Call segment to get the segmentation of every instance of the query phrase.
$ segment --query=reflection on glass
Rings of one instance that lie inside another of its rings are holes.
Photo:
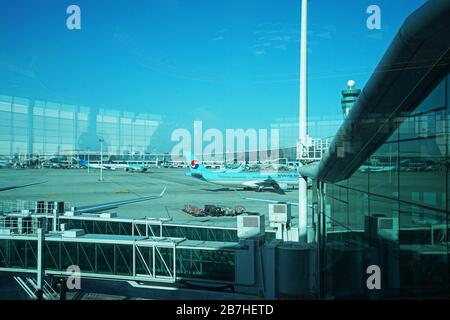
[[[98,136],[105,140],[105,151],[110,154],[142,154],[148,151],[153,136],[161,123],[161,116],[146,114],[137,114],[115,110],[99,109],[35,100],[24,99],[16,97],[1,95],[0,100],[0,155],[4,157],[27,155],[35,155],[46,156],[58,154],[72,154],[78,152],[95,151],[99,150]]]
[[[351,178],[333,185],[327,185],[327,210],[331,213],[332,219],[327,249],[339,255],[329,256],[328,266],[334,273],[340,268],[336,263],[336,259],[344,260],[349,251],[360,247],[367,253],[362,260],[367,264],[374,263],[389,271],[383,281],[383,288],[395,296],[414,297],[448,295],[448,265],[449,222],[448,213],[450,208],[448,188],[450,184],[449,165],[450,139],[449,135],[450,121],[450,105],[445,106],[445,89],[450,93],[450,87],[444,80],[412,114],[404,116],[398,129],[384,145],[379,148]],[[352,255],[356,260],[359,253],[355,251]],[[347,250],[341,250],[339,246],[346,246]],[[348,230],[360,231],[353,233]]]
[[[445,176],[446,172],[445,165],[445,144],[442,144],[443,137],[442,135],[436,138],[405,141],[400,142],[400,199],[403,200],[441,209],[446,209],[446,185]]]
[[[364,230],[364,218],[368,211],[368,200],[369,198],[367,193],[357,191],[353,190],[349,190],[348,196],[349,200],[349,209],[348,228],[352,230],[360,232]]]
[[[356,190],[367,192],[368,192],[369,184],[369,169],[371,161],[369,160],[354,173],[348,180],[349,189],[350,188]]]
[[[414,111],[414,113],[424,113],[428,111],[434,110],[445,107],[445,96],[446,82],[444,78],[427,97],[427,98],[423,100],[421,104]]]
[[[447,244],[449,240],[447,230],[447,218],[445,213],[426,209],[412,205],[402,204],[400,207],[400,256],[402,288],[416,295],[428,293],[444,293],[448,288],[448,249]]]
[[[396,198],[398,186],[398,142],[393,143],[387,143],[382,146],[371,156],[370,163],[367,170],[370,174],[369,178],[370,186],[370,193],[375,194],[388,196],[389,197]]]

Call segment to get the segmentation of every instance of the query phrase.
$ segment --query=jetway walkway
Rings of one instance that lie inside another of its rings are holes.
[[[36,295],[35,290],[37,286],[30,282],[30,275],[39,273],[39,241],[38,230],[43,229],[42,246],[42,267],[44,277],[69,277],[74,275],[74,270],[80,270],[77,274],[80,278],[104,279],[116,281],[134,281],[140,283],[153,283],[162,286],[176,287],[187,282],[193,282],[216,286],[228,287],[239,286],[240,293],[248,288],[248,293],[253,295],[260,291],[254,263],[256,252],[252,241],[239,241],[236,235],[236,229],[215,227],[211,229],[206,227],[169,224],[165,220],[149,219],[137,220],[113,218],[102,218],[98,215],[61,216],[24,211],[23,213],[14,213],[0,214],[0,271],[13,273],[28,278],[16,277],[16,281],[33,300]],[[53,299],[51,293],[43,291],[44,298]],[[245,277],[241,270],[246,270]],[[56,216],[57,222],[53,223]]]
[[[201,241],[182,238],[136,235],[92,234],[87,234],[81,229],[71,229],[64,231],[47,231],[44,238],[44,267],[46,275],[72,275],[68,268],[74,265],[80,269],[80,276],[106,278],[122,280],[148,281],[166,283],[174,283],[180,278],[232,283],[235,279],[235,255],[237,251],[247,251],[246,247],[237,242]],[[35,273],[37,269],[37,253],[38,237],[34,231],[39,223],[32,223],[32,227],[15,226],[11,223],[7,225],[0,226],[0,271]]]

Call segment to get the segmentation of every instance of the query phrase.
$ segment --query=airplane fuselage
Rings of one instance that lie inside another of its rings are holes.
[[[226,173],[202,172],[201,174],[193,173],[191,175],[204,181],[214,184],[232,188],[253,188],[258,189],[268,187],[273,187],[277,185],[281,187],[281,189],[285,189],[289,187],[298,185],[298,173],[279,173],[275,172],[269,173],[254,172]]]

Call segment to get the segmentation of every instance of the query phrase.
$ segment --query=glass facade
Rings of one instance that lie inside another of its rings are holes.
[[[330,139],[335,135],[344,119],[340,114],[335,116],[324,116],[308,117],[308,134],[313,138]],[[280,147],[285,148],[296,146],[298,138],[299,126],[298,118],[278,118],[271,126],[272,129],[278,129],[280,137]]]
[[[103,139],[105,152],[118,155],[129,154],[142,154],[148,151],[152,142],[152,138],[162,121],[161,116],[149,114],[126,112],[117,110],[101,109],[43,101],[0,95],[0,156],[9,157],[16,155],[35,155],[42,156],[59,154],[66,155],[79,152],[100,151],[99,138]]]
[[[450,291],[449,282],[449,217],[450,209],[449,198],[450,102],[450,76],[446,76],[412,113],[403,116],[396,132],[348,180],[333,184],[325,184],[325,209],[326,219],[324,288],[325,298],[360,297],[369,297],[373,295],[378,298],[402,297],[413,298],[446,297]],[[382,278],[382,290],[369,291],[365,286],[366,270],[369,265],[376,265],[380,267]],[[347,281],[341,281],[344,274],[348,274]]]

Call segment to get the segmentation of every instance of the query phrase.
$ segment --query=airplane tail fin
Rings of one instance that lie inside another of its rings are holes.
[[[87,167],[88,165],[88,163],[86,159],[80,159],[79,163],[82,167],[83,166]]]
[[[195,156],[190,153],[185,153],[185,157],[189,167],[191,173],[195,173],[200,174],[204,172],[207,172],[207,170],[203,165]]]
[[[244,171],[245,170],[247,165],[247,161],[243,161],[240,165],[236,171],[236,172],[240,172],[239,173]]]

